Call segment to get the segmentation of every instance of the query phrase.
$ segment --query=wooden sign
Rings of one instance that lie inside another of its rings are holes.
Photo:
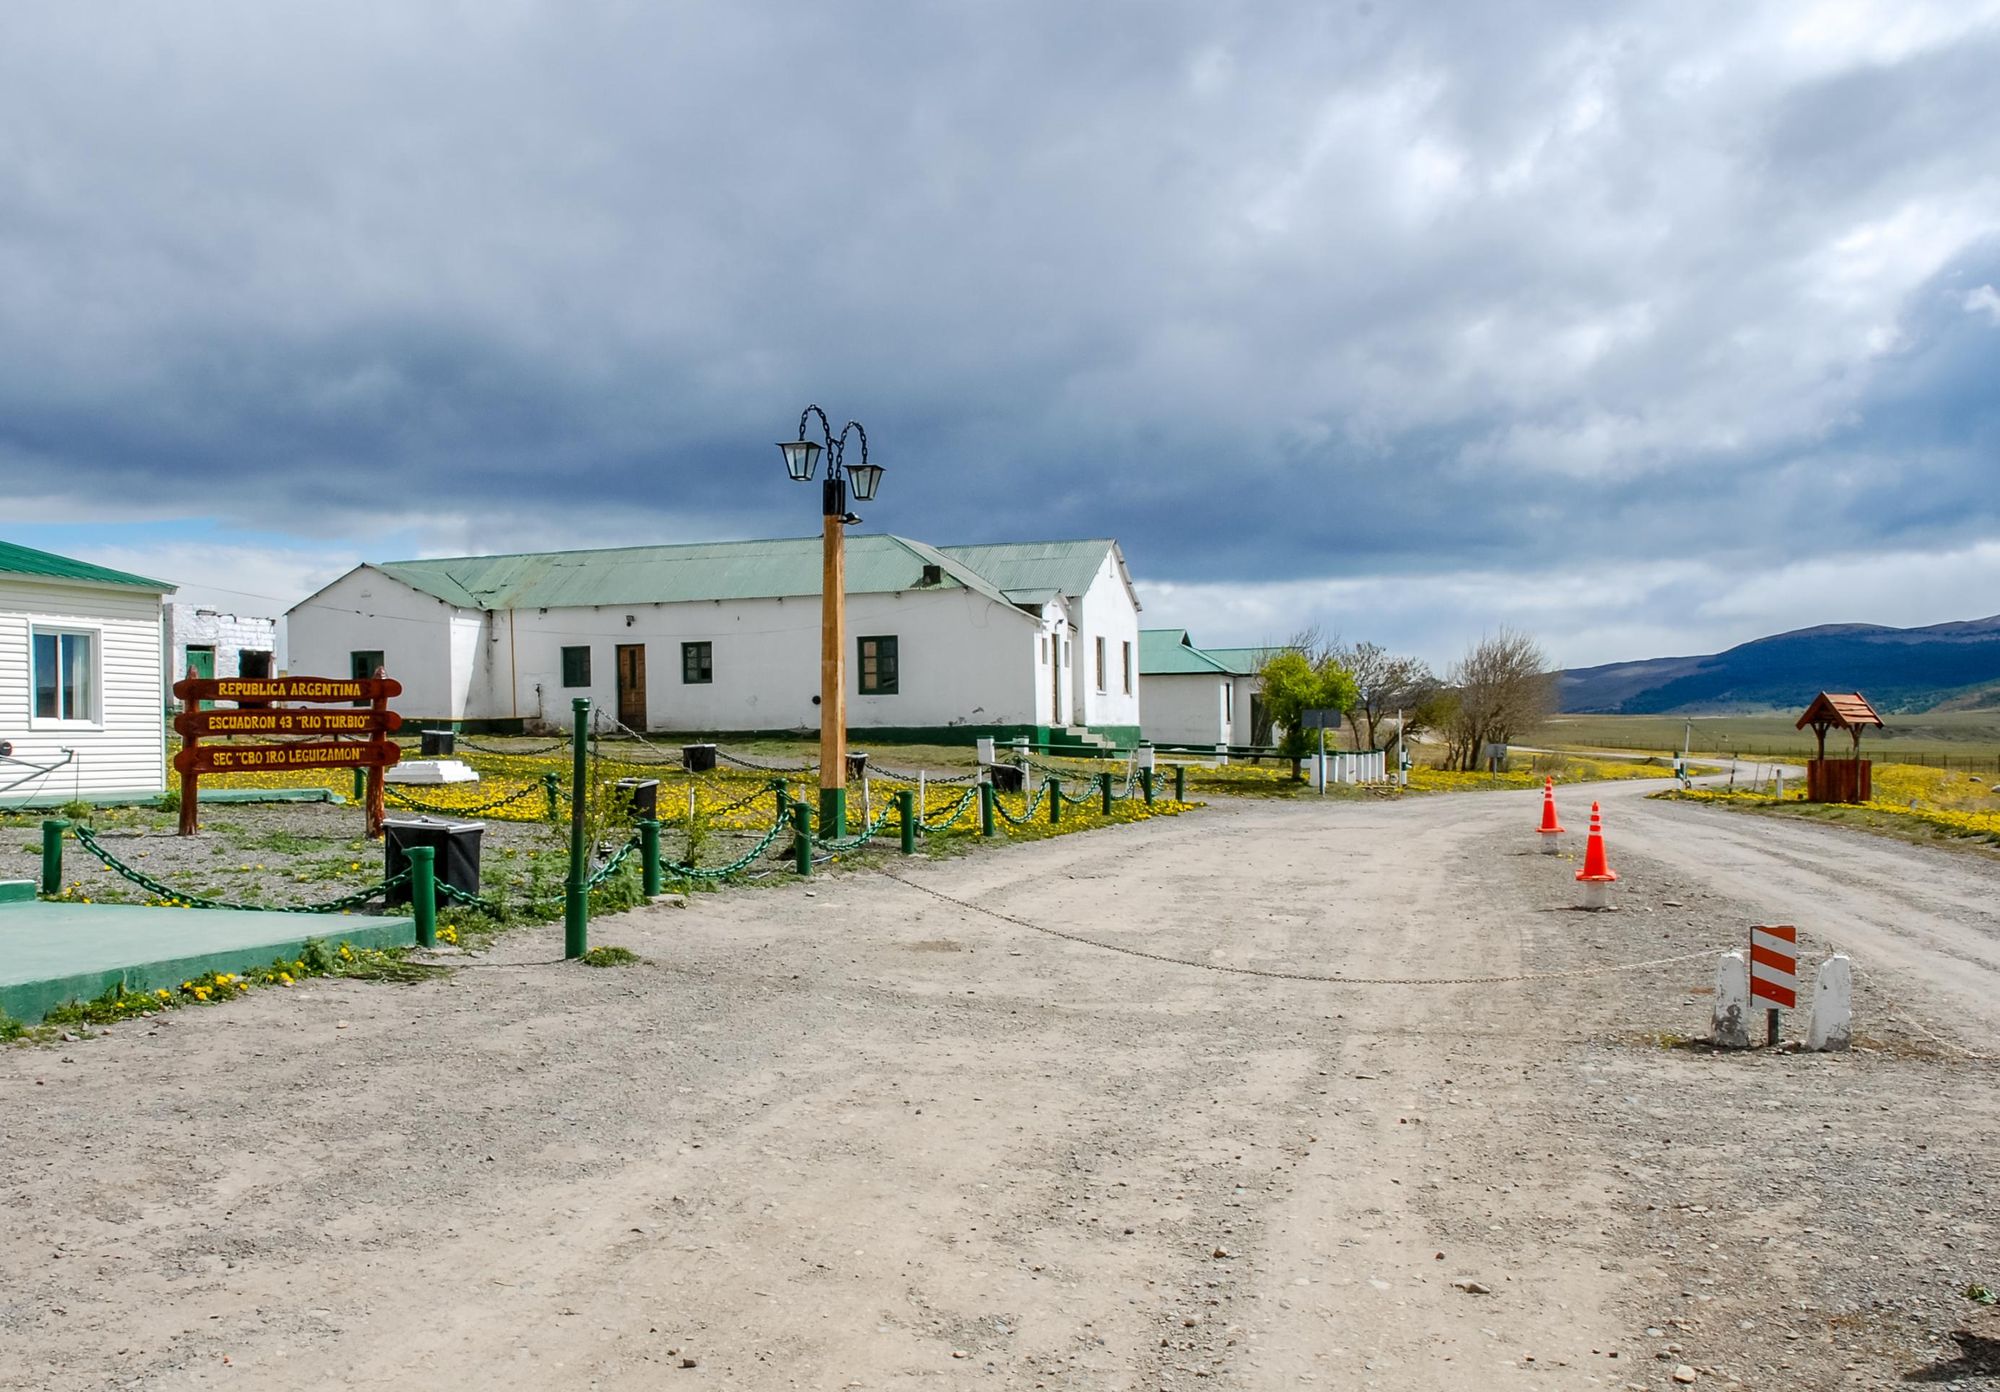
[[[331,710],[263,708],[259,709],[189,711],[175,716],[173,724],[177,734],[195,736],[250,735],[367,735],[394,732],[401,728],[401,717],[393,712],[377,712],[371,709]]]
[[[175,683],[172,694],[185,701],[322,702],[373,702],[401,695],[402,689],[398,681],[381,677],[345,680],[313,677],[253,678],[199,678],[191,676]]]
[[[401,727],[401,717],[387,708],[388,699],[401,694],[402,687],[379,667],[371,678],[340,679],[316,677],[249,678],[199,678],[192,669],[172,690],[186,705],[173,721],[184,742],[173,761],[181,783],[180,835],[195,835],[198,830],[198,779],[205,774],[265,773],[332,768],[366,769],[365,829],[370,838],[381,836],[384,813],[383,770],[399,761],[401,749],[387,737]],[[356,740],[306,740],[285,744],[239,744],[208,742],[234,735],[285,735],[357,735]],[[290,709],[277,703],[349,704],[350,710]],[[238,709],[201,709],[202,702],[237,702]]]
[[[342,743],[302,743],[287,745],[201,745],[182,749],[174,757],[174,767],[181,773],[268,772],[296,769],[349,767],[380,768],[392,766],[400,760],[400,747],[387,741]]]
[[[1760,999],[1775,1007],[1796,1008],[1797,972],[1797,928],[1792,925],[1760,925],[1752,927],[1750,967],[1750,993],[1754,1001]]]

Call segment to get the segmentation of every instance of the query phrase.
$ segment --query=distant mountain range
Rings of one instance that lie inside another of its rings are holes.
[[[1652,659],[1564,671],[1559,674],[1559,710],[1570,713],[1682,714],[1803,708],[1818,691],[1861,691],[1884,713],[2000,707],[2000,614],[1989,618],[1906,629],[1860,624],[1825,625],[1761,638],[1712,655]]]

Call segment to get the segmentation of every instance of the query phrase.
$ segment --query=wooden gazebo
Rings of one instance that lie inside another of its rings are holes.
[[[1880,728],[1885,724],[1867,699],[1859,693],[1837,694],[1821,692],[1798,720],[1796,728],[1812,727],[1817,739],[1817,755],[1807,766],[1807,801],[1856,803],[1868,801],[1872,794],[1871,762],[1860,758],[1859,749],[1863,729],[1870,726]],[[1847,759],[1827,759],[1826,740],[1829,729],[1845,729],[1851,736],[1851,752]]]

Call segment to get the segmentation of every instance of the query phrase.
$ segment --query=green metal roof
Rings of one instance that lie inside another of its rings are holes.
[[[0,573],[51,580],[135,588],[161,593],[172,593],[177,586],[0,540]]]
[[[940,547],[946,555],[956,558],[993,583],[1018,602],[1043,602],[1057,595],[1079,596],[1087,591],[1109,551],[1117,544],[1108,538],[1083,540]]]
[[[1281,649],[1267,646],[1261,647],[1208,648],[1203,652],[1237,675],[1256,675],[1268,659]]]
[[[816,596],[822,588],[822,539],[814,537],[754,541],[703,543],[380,562],[376,568],[396,580],[460,607],[494,610]],[[846,592],[884,593],[932,588],[964,588],[1011,607],[1001,588],[960,560],[920,542],[885,534],[862,534],[846,539]],[[937,565],[942,579],[931,587],[922,583],[924,566]]]
[[[1192,646],[1186,629],[1146,629],[1139,632],[1140,672],[1142,676],[1196,674],[1232,674],[1233,670],[1202,650]]]

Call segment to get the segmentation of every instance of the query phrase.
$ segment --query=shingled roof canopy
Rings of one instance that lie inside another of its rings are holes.
[[[1820,758],[1824,760],[1826,732],[1832,727],[1850,731],[1857,759],[1861,730],[1869,726],[1884,727],[1884,722],[1866,698],[1858,693],[1836,694],[1820,692],[1797,722],[1795,728],[1802,729],[1811,726],[1816,734]]]

